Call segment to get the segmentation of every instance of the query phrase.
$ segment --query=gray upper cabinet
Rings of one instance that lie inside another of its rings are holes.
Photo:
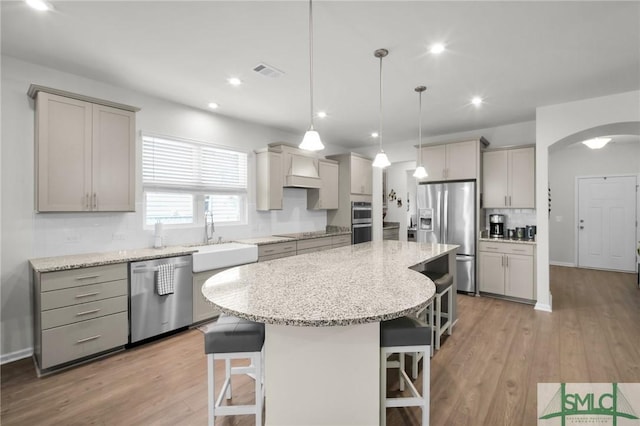
[[[524,148],[487,151],[483,152],[483,208],[535,208],[535,154],[533,146]]]
[[[478,179],[478,169],[481,139],[460,142],[450,143],[444,145],[428,146],[422,148],[422,160],[429,176],[421,181],[444,181],[453,180]]]
[[[318,160],[318,169],[321,182],[321,187],[318,189],[308,189],[307,200],[307,209],[320,210],[337,209],[339,206],[338,187],[339,183],[339,169],[338,162],[330,160]]]
[[[41,212],[120,211],[135,211],[135,112],[43,91],[36,91],[36,209]]]

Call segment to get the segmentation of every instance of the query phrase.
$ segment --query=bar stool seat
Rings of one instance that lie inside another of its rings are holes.
[[[430,364],[429,359],[426,355],[430,352],[431,338],[431,328],[416,318],[405,316],[393,320],[381,322],[380,327],[381,364],[380,379],[380,425],[384,426],[386,422],[386,407],[402,407],[419,406],[422,410],[422,425],[427,426],[429,422]],[[417,353],[421,354],[424,360],[422,374],[422,394],[419,393],[405,371],[405,353]],[[399,383],[400,391],[404,391],[405,384],[409,387],[412,397],[387,398],[387,368],[399,367]],[[388,361],[387,358],[394,353],[399,353],[399,361]]]
[[[256,414],[256,425],[261,426],[264,394],[263,378],[263,359],[262,350],[264,342],[265,330],[264,324],[222,314],[216,322],[203,327],[205,352],[207,356],[208,370],[208,426],[214,426],[215,416],[247,414]],[[223,396],[228,399],[232,398],[231,378],[232,374],[247,374],[255,379],[255,405],[221,405]],[[216,400],[215,391],[215,360],[225,360],[225,380],[219,395]],[[231,359],[250,359],[252,363],[248,366],[238,367],[231,367]]]

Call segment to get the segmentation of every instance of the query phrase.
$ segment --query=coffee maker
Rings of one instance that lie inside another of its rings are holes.
[[[489,214],[490,230],[490,238],[504,238],[504,231],[505,219],[504,215],[500,214]]]

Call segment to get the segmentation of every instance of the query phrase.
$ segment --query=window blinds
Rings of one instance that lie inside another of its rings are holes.
[[[145,187],[172,189],[185,189],[209,192],[246,192],[247,186],[247,154],[242,152],[219,148],[199,142],[178,140],[147,136],[143,136],[143,182]]]

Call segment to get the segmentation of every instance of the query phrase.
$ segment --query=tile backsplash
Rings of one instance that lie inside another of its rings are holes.
[[[505,229],[520,227],[524,227],[527,225],[536,225],[536,209],[485,209],[485,224],[488,230],[489,220],[489,215],[494,214],[501,214],[505,216]]]

